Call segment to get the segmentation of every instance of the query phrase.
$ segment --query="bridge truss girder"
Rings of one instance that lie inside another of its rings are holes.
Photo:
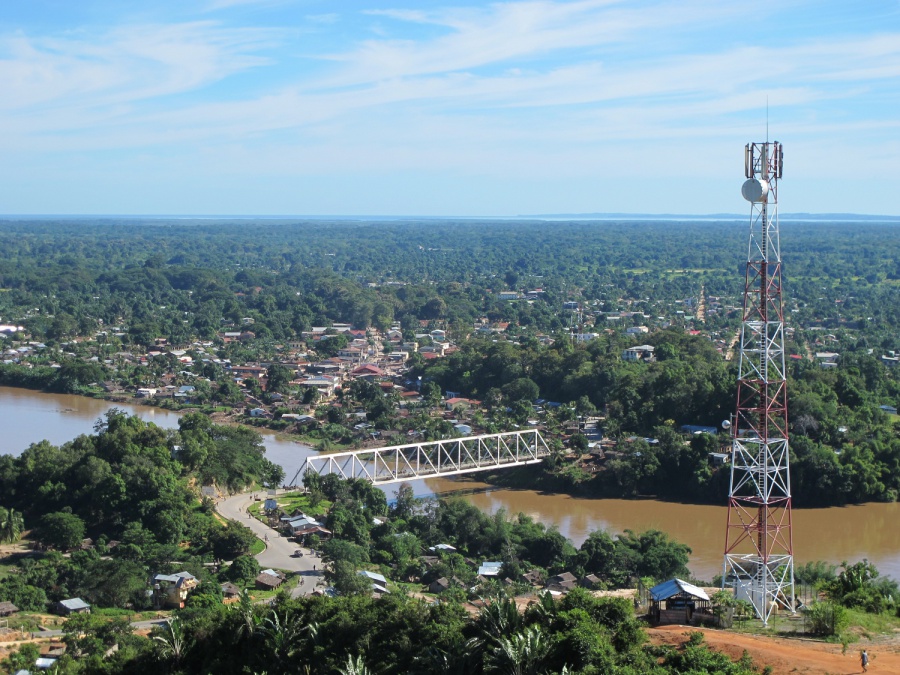
[[[294,479],[309,472],[321,475],[336,474],[346,479],[359,478],[381,485],[430,477],[458,475],[491,469],[540,463],[550,452],[549,446],[537,430],[524,430],[426,442],[313,456],[308,457]]]

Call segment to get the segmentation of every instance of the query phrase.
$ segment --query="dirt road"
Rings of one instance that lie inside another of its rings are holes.
[[[699,630],[704,633],[706,641],[713,649],[724,653],[735,659],[740,658],[744,650],[748,651],[757,667],[771,666],[773,675],[801,674],[818,675],[846,675],[862,673],[859,656],[860,649],[867,648],[870,658],[869,674],[900,674],[900,646],[895,641],[873,642],[864,639],[858,643],[849,645],[843,655],[841,644],[828,644],[807,640],[754,636],[738,633],[681,626],[663,626],[656,628],[647,629],[652,641],[657,644],[681,645],[686,639],[686,632]]]

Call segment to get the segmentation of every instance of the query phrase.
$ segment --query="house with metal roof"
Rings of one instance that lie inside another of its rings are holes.
[[[499,576],[503,563],[501,562],[488,562],[486,561],[481,564],[478,570],[477,575],[484,577],[495,577]]]
[[[566,593],[573,589],[577,586],[577,577],[573,574],[569,572],[563,572],[563,573],[550,577],[547,581],[545,588],[551,591],[558,591],[562,593]]]
[[[442,543],[434,546],[429,547],[428,550],[434,552],[439,551],[443,551],[447,552],[452,553],[457,551],[456,547],[446,543]]]
[[[153,594],[158,606],[166,605],[170,607],[183,608],[188,594],[200,584],[199,580],[187,571],[183,571],[175,574],[156,574],[153,579]]]
[[[60,601],[56,604],[56,608],[59,614],[66,616],[76,613],[90,613],[90,605],[80,598],[73,598]]]
[[[383,575],[365,570],[361,570],[357,572],[357,574],[366,578],[371,582],[371,589],[374,595],[377,597],[390,593],[387,587],[387,581]]]
[[[357,574],[365,577],[372,581],[386,587],[387,581],[383,575],[366,570],[361,570],[357,572]]]
[[[649,592],[651,601],[650,612],[650,620],[655,624],[681,624],[694,625],[705,622],[714,622],[715,618],[711,610],[711,601],[709,595],[701,588],[679,579],[675,578],[652,587]]]

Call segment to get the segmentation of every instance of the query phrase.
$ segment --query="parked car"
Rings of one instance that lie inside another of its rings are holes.
[[[303,552],[299,549],[293,550],[292,557],[303,557]]]

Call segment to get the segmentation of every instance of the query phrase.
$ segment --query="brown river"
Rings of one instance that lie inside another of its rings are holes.
[[[690,568],[696,577],[709,579],[721,572],[726,516],[726,507],[669,503],[652,500],[581,499],[532,491],[498,489],[473,479],[431,479],[411,483],[419,495],[466,490],[466,499],[487,512],[494,512],[502,508],[511,513],[523,512],[548,526],[553,525],[578,546],[592,530],[604,529],[613,534],[629,529],[640,531],[651,528],[661,529],[693,549]],[[798,563],[819,559],[837,563],[867,558],[884,574],[900,579],[900,504],[878,504],[794,511],[794,553]],[[93,424],[114,404],[75,396],[45,394],[26,390],[0,387],[0,454],[19,454],[32,443],[45,439],[58,446],[82,433],[92,433]],[[311,450],[305,446],[264,432],[263,437],[269,458],[283,467],[290,480]],[[178,414],[150,407],[116,404],[119,408],[168,429],[177,426]],[[394,491],[388,486],[389,498]]]

